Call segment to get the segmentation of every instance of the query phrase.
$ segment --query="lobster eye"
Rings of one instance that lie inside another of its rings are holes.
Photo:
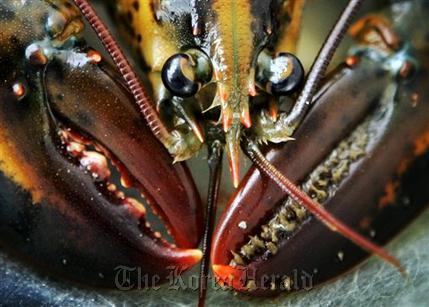
[[[212,68],[209,59],[203,52],[196,49],[191,49],[184,53],[179,53],[172,56],[165,63],[162,70],[162,80],[165,86],[173,95],[181,97],[190,97],[196,94],[200,88],[212,80]]]
[[[290,53],[280,53],[275,57],[273,58],[265,52],[261,52],[258,58],[258,69],[257,80],[260,86],[266,90],[269,93],[276,96],[285,96],[290,94],[297,90],[302,84],[304,77],[304,70],[302,64],[296,56]]]

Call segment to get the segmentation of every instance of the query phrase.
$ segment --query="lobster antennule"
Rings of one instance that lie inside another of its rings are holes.
[[[257,146],[251,140],[246,144],[246,151],[250,159],[258,166],[259,170],[270,178],[293,199],[312,213],[324,224],[333,231],[337,232],[363,249],[372,254],[374,254],[394,267],[403,275],[407,275],[406,271],[403,267],[398,259],[391,255],[384,249],[367,239],[336,218],[327,211],[318,203],[311,199],[307,194],[302,191],[286,177],[281,174],[279,170],[266,159]]]

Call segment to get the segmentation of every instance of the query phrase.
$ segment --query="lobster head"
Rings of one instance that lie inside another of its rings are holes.
[[[153,92],[153,98],[157,105],[159,113],[168,127],[177,137],[174,144],[165,144],[176,160],[185,160],[199,151],[208,134],[208,122],[222,127],[222,136],[229,159],[234,186],[238,185],[240,178],[240,143],[244,129],[252,129],[252,133],[261,141],[271,140],[277,142],[288,140],[290,135],[286,132],[271,130],[268,136],[266,128],[274,123],[280,106],[286,96],[291,95],[302,84],[304,69],[293,53],[300,22],[299,16],[283,25],[283,21],[290,19],[293,12],[301,9],[303,1],[268,1],[259,3],[250,1],[202,1],[197,4],[190,1],[144,1],[120,0],[117,5],[126,32],[143,59]]]

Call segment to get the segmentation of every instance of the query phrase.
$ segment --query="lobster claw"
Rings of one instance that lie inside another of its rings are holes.
[[[200,198],[187,167],[180,163],[173,164],[170,155],[151,133],[132,97],[119,80],[120,76],[106,65],[97,63],[100,57],[77,49],[55,49],[52,54],[45,53],[49,46],[38,49],[34,42],[43,42],[45,34],[39,20],[46,21],[49,2],[30,1],[24,12],[33,9],[34,17],[28,18],[23,14],[16,14],[14,44],[0,39],[0,58],[5,65],[0,74],[2,82],[0,88],[0,239],[3,244],[29,262],[65,277],[88,284],[114,286],[118,267],[149,275],[153,287],[163,281],[171,270],[184,270],[196,264],[203,255],[196,249],[202,230]],[[165,225],[178,247],[168,242],[147,222],[148,204]],[[18,9],[19,4],[7,1],[0,5],[0,13]],[[0,17],[0,24],[5,38],[9,29]],[[131,283],[143,275],[129,275]],[[27,28],[39,29],[30,33]],[[146,205],[139,194],[146,200]]]
[[[429,195],[423,183],[429,179],[427,135],[429,128],[425,115],[429,110],[428,98],[423,81],[427,78],[427,67],[422,68],[418,75],[411,80],[398,79],[396,73],[385,69],[381,60],[377,62],[362,56],[354,67],[341,68],[322,88],[312,109],[294,135],[295,141],[274,147],[266,152],[267,159],[292,181],[297,182],[306,193],[323,205],[332,214],[363,234],[381,244],[390,239],[417,215],[429,202]],[[213,238],[212,267],[217,279],[239,291],[254,295],[267,296],[310,288],[349,270],[367,257],[367,253],[328,228],[285,195],[286,194],[253,166],[231,199],[227,208],[221,218]],[[419,103],[412,103],[418,98]]]

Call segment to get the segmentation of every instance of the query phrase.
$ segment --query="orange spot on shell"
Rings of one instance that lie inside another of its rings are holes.
[[[396,191],[400,184],[399,181],[391,181],[387,183],[385,187],[385,195],[379,199],[379,206],[380,208],[384,208],[388,206],[389,205],[394,203],[396,199]]]
[[[427,131],[414,141],[414,154],[417,156],[419,156],[425,153],[429,147],[429,131]]]
[[[414,65],[410,62],[409,61],[405,61],[400,69],[399,73],[402,78],[408,78],[412,73],[414,69]]]
[[[38,49],[31,53],[29,58],[31,63],[35,65],[39,65],[42,66],[47,64],[48,60],[46,56],[41,49]]]
[[[349,56],[348,58],[347,56],[346,63],[349,67],[353,67],[359,63],[360,59],[358,56]]]
[[[22,98],[25,94],[25,87],[22,83],[18,82],[12,86],[13,94],[18,98]]]
[[[416,107],[417,106],[419,102],[419,98],[420,98],[418,93],[413,93],[411,96],[411,103],[413,107]]]
[[[100,53],[99,52],[94,50],[90,50],[87,54],[87,56],[90,60],[92,63],[96,64],[101,62],[102,61],[102,57]]]
[[[410,160],[408,159],[405,159],[401,160],[397,169],[397,173],[399,176],[404,174],[406,171],[408,169]]]
[[[390,204],[394,203],[396,200],[396,192],[400,185],[400,181],[396,180],[397,181],[391,181],[386,184],[385,189],[385,195],[379,199],[379,208],[384,208]],[[429,148],[429,131],[427,131],[421,135],[415,140],[414,145],[414,149],[413,153],[415,157],[420,156],[427,152]],[[399,177],[403,175],[407,170],[410,164],[411,160],[408,158],[403,158],[399,163],[397,168],[396,173]]]

